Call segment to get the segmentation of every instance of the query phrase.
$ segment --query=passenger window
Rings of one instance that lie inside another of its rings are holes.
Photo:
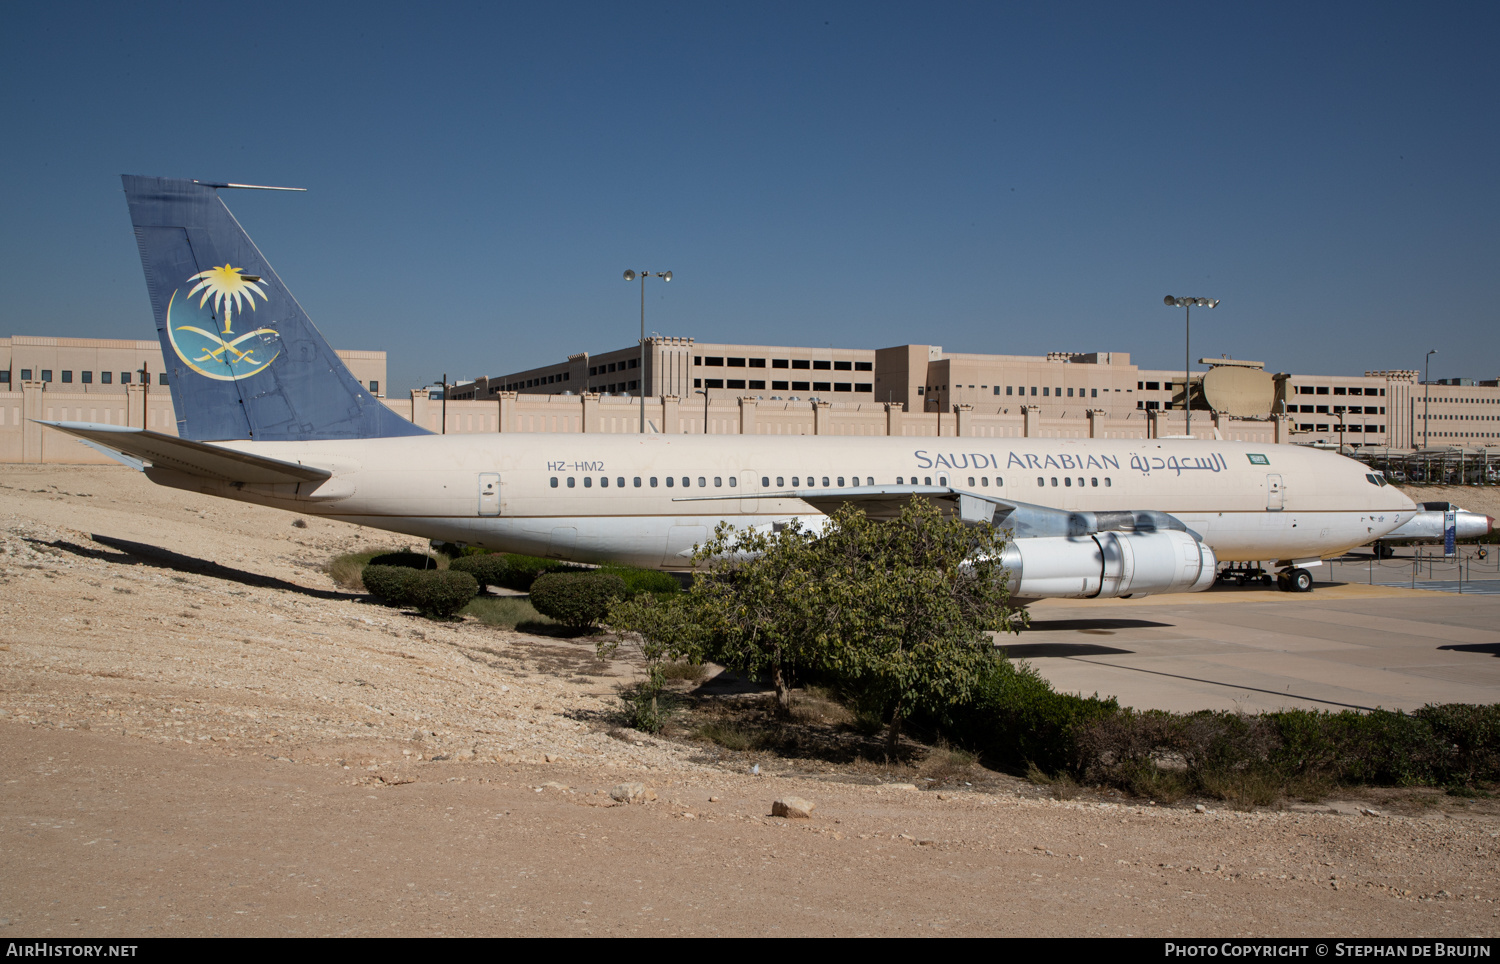
[[[1077,483],[1079,487],[1083,487],[1085,484],[1085,479],[1081,478],[1077,478]]]
[[[1058,477],[1051,477],[1051,487],[1058,487]]]
[[[575,477],[567,477],[567,487],[571,488],[575,487]]]
[[[682,487],[690,487],[691,481],[690,477],[682,477]],[[700,479],[700,486],[702,483]]]
[[[706,487],[706,477],[698,477],[698,485],[701,489],[701,487]]]
[[[1110,477],[1106,477],[1104,481],[1106,487],[1110,487],[1112,483]]]
[[[722,477],[714,477],[714,487],[722,487]]]
[[[976,486],[976,481],[975,477],[969,477],[967,482],[968,486],[972,488]]]
[[[995,482],[995,486],[999,487],[1003,486],[1003,477],[996,477]]]
[[[896,485],[900,485],[904,484],[902,477],[898,476],[896,480]]]
[[[674,483],[674,477],[666,477],[666,487],[673,487]]]
[[[795,488],[799,487],[799,477],[792,477],[791,482],[792,487]]]
[[[941,486],[947,486],[949,483],[947,477],[939,477],[938,484]]]
[[[585,488],[592,487],[592,477],[583,477],[583,484]]]
[[[730,487],[737,487],[737,477],[729,477],[729,483]]]
[[[1063,481],[1066,487],[1072,487],[1072,477],[1065,477]],[[1054,479],[1054,485],[1057,483]]]
[[[931,477],[924,477],[923,484],[929,486],[932,484]]]
[[[980,477],[980,483],[981,487],[988,487],[989,482],[987,477]]]
[[[558,487],[558,477],[550,477],[550,485],[553,489]]]
[[[844,487],[845,481],[844,477],[837,477],[837,487]]]
[[[1092,487],[1098,487],[1099,482],[1097,477],[1091,478],[1091,483]]]
[[[822,485],[824,488],[828,488],[830,484],[829,481],[829,477],[822,477]]]
[[[779,488],[784,487],[784,477],[776,477],[776,486]]]
[[[657,487],[658,483],[658,477],[650,477],[649,482],[650,487]]]
[[[865,483],[869,486],[874,486],[875,482],[873,477],[867,477],[867,482]]]
[[[617,477],[616,482],[618,487],[625,487],[625,481],[624,477]],[[636,477],[635,484],[638,488],[640,484],[640,479]]]
[[[609,487],[609,477],[601,477],[600,482],[601,487]]]
[[[633,477],[633,486],[638,488],[642,486],[642,481],[641,477]]]
[[[1037,482],[1038,486],[1045,486],[1045,479],[1041,477],[1037,477]]]
[[[762,488],[769,488],[770,486],[769,477],[762,477],[761,482]]]

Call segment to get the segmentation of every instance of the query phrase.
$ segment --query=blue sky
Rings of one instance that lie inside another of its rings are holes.
[[[1224,300],[1194,324],[1194,354],[1262,359],[1274,370],[1340,373],[1417,366],[1434,347],[1433,377],[1499,375],[1500,136],[1495,4],[525,4],[47,4],[13,0],[0,8],[0,173],[0,333],[151,337],[150,311],[117,175],[132,173],[308,187],[306,195],[226,191],[226,201],[334,345],[387,350],[391,389],[524,367],[634,342],[640,293],[620,277],[625,268],[674,271],[672,284],[648,286],[647,329],[709,340],[874,347],[919,341],[975,352],[1128,351],[1143,367],[1182,364],[1182,312],[1161,305],[1166,293]]]

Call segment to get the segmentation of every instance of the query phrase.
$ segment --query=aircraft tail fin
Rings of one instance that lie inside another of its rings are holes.
[[[315,327],[219,197],[219,186],[188,180],[125,175],[122,179],[142,260],[181,438],[200,441],[245,440],[269,441],[364,438],[431,434],[393,412],[361,386]]]

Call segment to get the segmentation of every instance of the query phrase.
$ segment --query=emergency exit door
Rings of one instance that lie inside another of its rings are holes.
[[[483,473],[478,476],[478,516],[498,516],[500,512],[500,475],[496,473]]]
[[[1284,490],[1282,476],[1278,474],[1269,474],[1267,478],[1267,507],[1269,511],[1281,511],[1284,507]]]

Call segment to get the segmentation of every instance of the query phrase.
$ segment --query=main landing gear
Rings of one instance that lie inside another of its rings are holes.
[[[1308,570],[1301,568],[1291,568],[1277,573],[1277,584],[1279,589],[1288,592],[1310,592],[1313,587],[1313,579],[1311,574]]]

